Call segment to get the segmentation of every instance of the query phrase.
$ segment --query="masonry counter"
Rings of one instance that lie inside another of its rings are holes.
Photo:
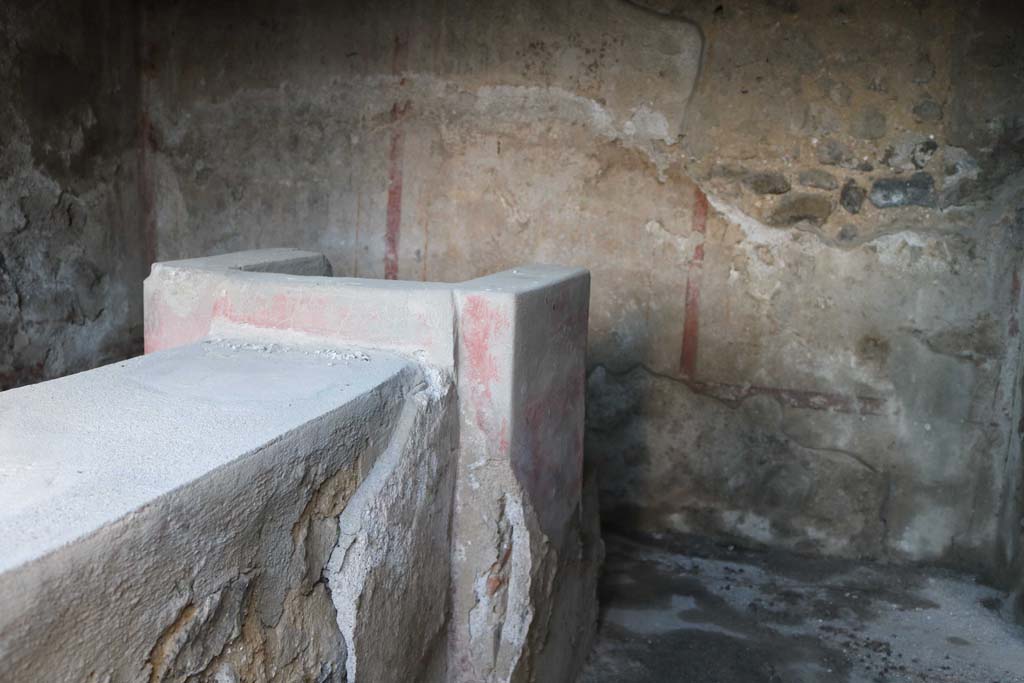
[[[323,255],[277,248],[155,265],[145,284],[146,356],[0,394],[0,681],[273,681],[499,681],[533,670],[539,680],[566,680],[579,670],[595,628],[596,574],[602,553],[594,506],[585,504],[582,464],[583,397],[589,276],[582,270],[532,265],[458,284],[333,278]]]

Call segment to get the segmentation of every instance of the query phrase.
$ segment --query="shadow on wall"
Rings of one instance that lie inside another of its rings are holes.
[[[135,126],[138,101],[136,85],[134,3],[106,0],[97,3],[63,4],[39,7],[29,3],[5,3],[0,10],[0,390],[91,368],[141,352],[141,282],[148,269],[136,212]]]

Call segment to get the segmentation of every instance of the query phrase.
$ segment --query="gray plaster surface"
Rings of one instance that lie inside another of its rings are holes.
[[[259,250],[241,251],[177,261],[169,261],[153,265],[166,268],[185,267],[192,269],[229,270],[237,270],[306,276],[323,276],[330,277],[332,273],[331,265],[321,253],[278,247]]]
[[[957,573],[842,560],[811,559],[782,552],[749,552],[699,539],[657,547],[615,536],[608,539],[607,563],[601,593],[601,622],[598,640],[582,679],[585,683],[665,681],[752,683],[757,682],[886,683],[1019,683],[1024,680],[1024,629],[1011,623],[1006,595]]]
[[[458,282],[534,260],[586,267],[593,275],[588,364],[591,414],[587,424],[587,457],[600,465],[603,516],[649,532],[723,534],[806,553],[955,564],[970,571],[1007,572],[1019,545],[1021,520],[1019,414],[1020,296],[1022,164],[1020,134],[1022,45],[1011,33],[1022,24],[1020,2],[734,2],[591,1],[324,3],[299,0],[288,3],[156,3],[140,38],[155,54],[142,107],[154,120],[149,179],[160,199],[155,221],[158,259],[285,245],[324,252],[338,275]],[[857,204],[849,194],[919,173],[930,174],[940,206]],[[832,179],[806,188],[798,180],[806,172]]]
[[[59,548],[224,465],[243,457],[286,433],[361,396],[401,374],[409,361],[386,352],[288,350],[274,345],[209,341],[130,360],[89,372],[0,394],[0,571],[7,570]]]

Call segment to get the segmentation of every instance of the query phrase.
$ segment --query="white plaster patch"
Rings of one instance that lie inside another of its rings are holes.
[[[775,534],[772,530],[771,523],[769,519],[751,512],[731,510],[727,510],[720,513],[723,524],[728,528],[733,528],[741,535],[761,543],[770,544],[775,540]]]
[[[610,139],[620,137],[621,133],[616,127],[613,115],[604,107],[595,101],[559,87],[500,85],[488,85],[476,89],[477,100],[474,108],[478,113],[490,116],[500,114],[503,119],[517,120],[526,123],[535,123],[537,110],[546,110],[549,116],[586,121],[590,128],[597,134]]]
[[[645,224],[644,229],[646,233],[654,238],[659,248],[669,246],[678,251],[679,259],[680,263],[685,263],[689,261],[693,250],[694,241],[689,236],[679,235],[671,232],[664,227],[661,222],[654,220],[650,220]]]
[[[867,244],[874,244],[878,249],[878,256],[880,263],[889,267],[905,269],[947,269],[944,261],[934,256],[931,247],[938,242],[912,231],[901,231],[899,232],[880,236],[870,240]]]
[[[949,547],[951,530],[957,529],[960,517],[954,509],[940,507],[937,501],[932,500],[930,508],[919,508],[916,513],[902,530],[895,544],[898,549],[909,557],[917,559],[927,559],[941,557]]]
[[[453,480],[448,456],[455,437],[454,416],[445,397],[449,392],[436,393],[425,381],[415,381],[390,442],[339,517],[339,540],[325,571],[340,630],[347,646],[346,672],[350,680],[413,680],[445,623],[446,590],[450,578],[449,521]],[[393,593],[405,595],[400,601]]]
[[[759,221],[753,217],[702,188],[704,191],[710,205],[719,213],[742,230],[747,240],[755,244],[763,244],[777,247],[791,244],[793,240],[789,230],[770,227]]]
[[[674,144],[675,140],[672,135],[668,121],[662,112],[652,110],[647,105],[643,105],[634,111],[631,117],[623,126],[623,131],[631,137],[637,137],[648,140],[660,140],[668,144]]]

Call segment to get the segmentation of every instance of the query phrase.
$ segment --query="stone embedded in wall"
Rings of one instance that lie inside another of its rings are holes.
[[[880,161],[895,172],[911,172],[922,169],[926,166],[939,149],[938,143],[932,138],[923,136],[919,134],[906,134],[897,139],[886,149]]]
[[[943,117],[943,106],[930,97],[927,97],[918,101],[913,107],[912,112],[915,120],[920,123],[933,123],[941,121]]]
[[[807,104],[803,117],[802,128],[810,134],[817,135],[836,135],[842,128],[841,117],[835,106],[823,101],[815,101]]]
[[[830,190],[834,190],[839,186],[835,176],[821,169],[808,169],[810,170],[801,171],[798,178],[799,183],[803,186],[817,189]]]
[[[976,160],[967,150],[957,147],[946,147],[943,154],[944,172],[940,193],[940,201],[942,206],[951,206],[960,205],[972,199],[976,193],[980,169]]]
[[[856,239],[858,235],[857,227],[855,225],[847,224],[841,227],[837,235],[838,240],[841,242],[850,242]]]
[[[959,205],[964,211],[938,212],[911,203],[898,210],[863,205],[858,215],[836,209],[818,234],[763,231],[778,200],[734,192],[713,182],[704,186],[719,213],[711,216],[722,242],[706,240],[704,259],[718,263],[730,276],[710,280],[707,266],[702,281],[702,349],[698,392],[729,376],[738,384],[771,378],[773,384],[864,389],[886,397],[899,416],[853,418],[848,432],[838,415],[821,415],[822,443],[848,433],[847,451],[873,454],[887,451],[883,443],[904,443],[883,457],[890,494],[876,516],[887,526],[877,544],[892,558],[943,558],[955,564],[991,566],[1005,536],[991,522],[1003,515],[1018,530],[1020,494],[999,493],[1002,481],[1021,479],[1016,456],[1004,462],[1007,435],[1019,415],[1007,416],[1004,401],[1020,389],[1001,363],[1019,367],[1019,344],[1004,345],[1000,362],[974,362],[937,352],[924,341],[940,330],[931,328],[920,341],[908,331],[908,320],[933,320],[936,327],[963,328],[984,311],[1009,321],[1015,265],[1021,258],[1014,241],[1002,183],[1024,167],[1013,150],[1024,91],[1019,86],[1021,42],[1011,36],[1023,19],[1021,3],[889,2],[874,0],[840,4],[852,10],[838,21],[835,3],[803,3],[797,16],[785,16],[762,3],[736,0],[719,19],[690,2],[686,12],[708,32],[708,59],[691,111],[697,113],[682,144],[693,156],[692,166],[739,163],[786,172],[815,162],[844,169],[839,186],[849,178],[865,189],[878,179],[901,183],[920,171],[931,172],[942,206]],[[663,434],[646,425],[612,429],[615,436],[649,433],[647,443],[626,449],[621,468],[614,449],[606,449],[615,469],[609,491],[628,477],[640,480],[635,463],[657,462],[630,500],[652,513],[646,494],[662,485],[666,476],[689,468],[702,474],[709,446],[650,445]],[[884,365],[860,354],[829,329],[861,329],[889,342],[890,361]],[[817,73],[808,78],[804,62],[777,46],[795,33],[807,37],[821,51]],[[857,116],[871,106],[887,117],[886,136],[875,140],[852,136]],[[677,368],[660,360],[663,338],[646,332],[644,362],[671,377]],[[949,490],[969,490],[979,506],[951,504],[927,492],[938,476]],[[988,399],[958,399],[933,378],[946,375],[950,386],[977,387]],[[744,538],[759,537],[753,525],[712,523],[704,520],[688,528],[743,529]],[[738,496],[729,491],[710,504],[708,517],[731,506]],[[676,486],[680,499],[708,490],[688,480]],[[741,323],[736,314],[746,296],[761,301]],[[985,426],[972,435],[975,414],[985,415]],[[848,105],[843,94],[833,84],[846,83],[852,90]],[[949,149],[952,144],[970,153],[976,164]],[[898,155],[882,160],[888,147],[901,147]],[[859,171],[865,161],[874,165],[877,175]],[[665,502],[665,508],[680,511],[688,504]],[[867,449],[850,445],[862,439],[874,442]],[[931,427],[927,433],[907,426],[914,422]],[[779,533],[766,532],[772,543],[782,542]],[[715,296],[716,286],[737,295]],[[751,89],[741,98],[738,83]],[[802,125],[791,125],[795,109]],[[606,451],[595,434],[595,448]]]
[[[742,180],[747,176],[749,172],[741,166],[733,164],[716,164],[711,167],[709,177],[712,179],[722,179],[732,181]]]
[[[848,169],[866,172],[873,170],[873,165],[865,158],[857,159],[850,145],[829,137],[817,142],[815,149],[815,158],[820,165],[837,166]]]
[[[866,140],[876,140],[884,138],[887,132],[888,127],[887,118],[884,113],[873,107],[869,107],[858,113],[851,123],[850,128],[850,134],[855,137]]]
[[[846,145],[833,138],[826,138],[820,141],[816,151],[816,156],[819,163],[833,166],[844,165],[850,163],[852,159],[852,152]]]
[[[869,197],[872,203],[879,208],[887,208],[914,205],[928,207],[935,205],[934,179],[929,173],[919,172],[906,179],[900,178],[888,178],[876,180],[872,186]]]
[[[866,196],[866,191],[853,180],[849,179],[843,186],[840,196],[840,204],[848,213],[855,214],[859,213],[864,200]]]
[[[825,79],[825,83],[822,83],[823,89],[834,104],[838,106],[845,107],[849,105],[852,97],[852,90],[846,83],[832,81],[831,79]]]
[[[777,172],[758,172],[747,175],[743,183],[756,194],[783,194],[790,191],[791,185],[787,178],[781,173]]]
[[[938,149],[938,143],[933,139],[929,139],[916,144],[911,153],[911,161],[915,168],[922,169],[927,165]]]
[[[929,56],[926,52],[922,52],[912,66],[911,77],[914,83],[921,85],[929,82],[935,77],[935,67]]]
[[[865,85],[866,89],[871,92],[882,93],[886,93],[890,90],[889,80],[884,72],[876,72],[867,77]]]
[[[820,226],[827,220],[832,211],[832,202],[828,197],[814,194],[798,194],[784,197],[773,210],[768,217],[768,224],[775,226],[790,226],[802,222],[807,222]]]

